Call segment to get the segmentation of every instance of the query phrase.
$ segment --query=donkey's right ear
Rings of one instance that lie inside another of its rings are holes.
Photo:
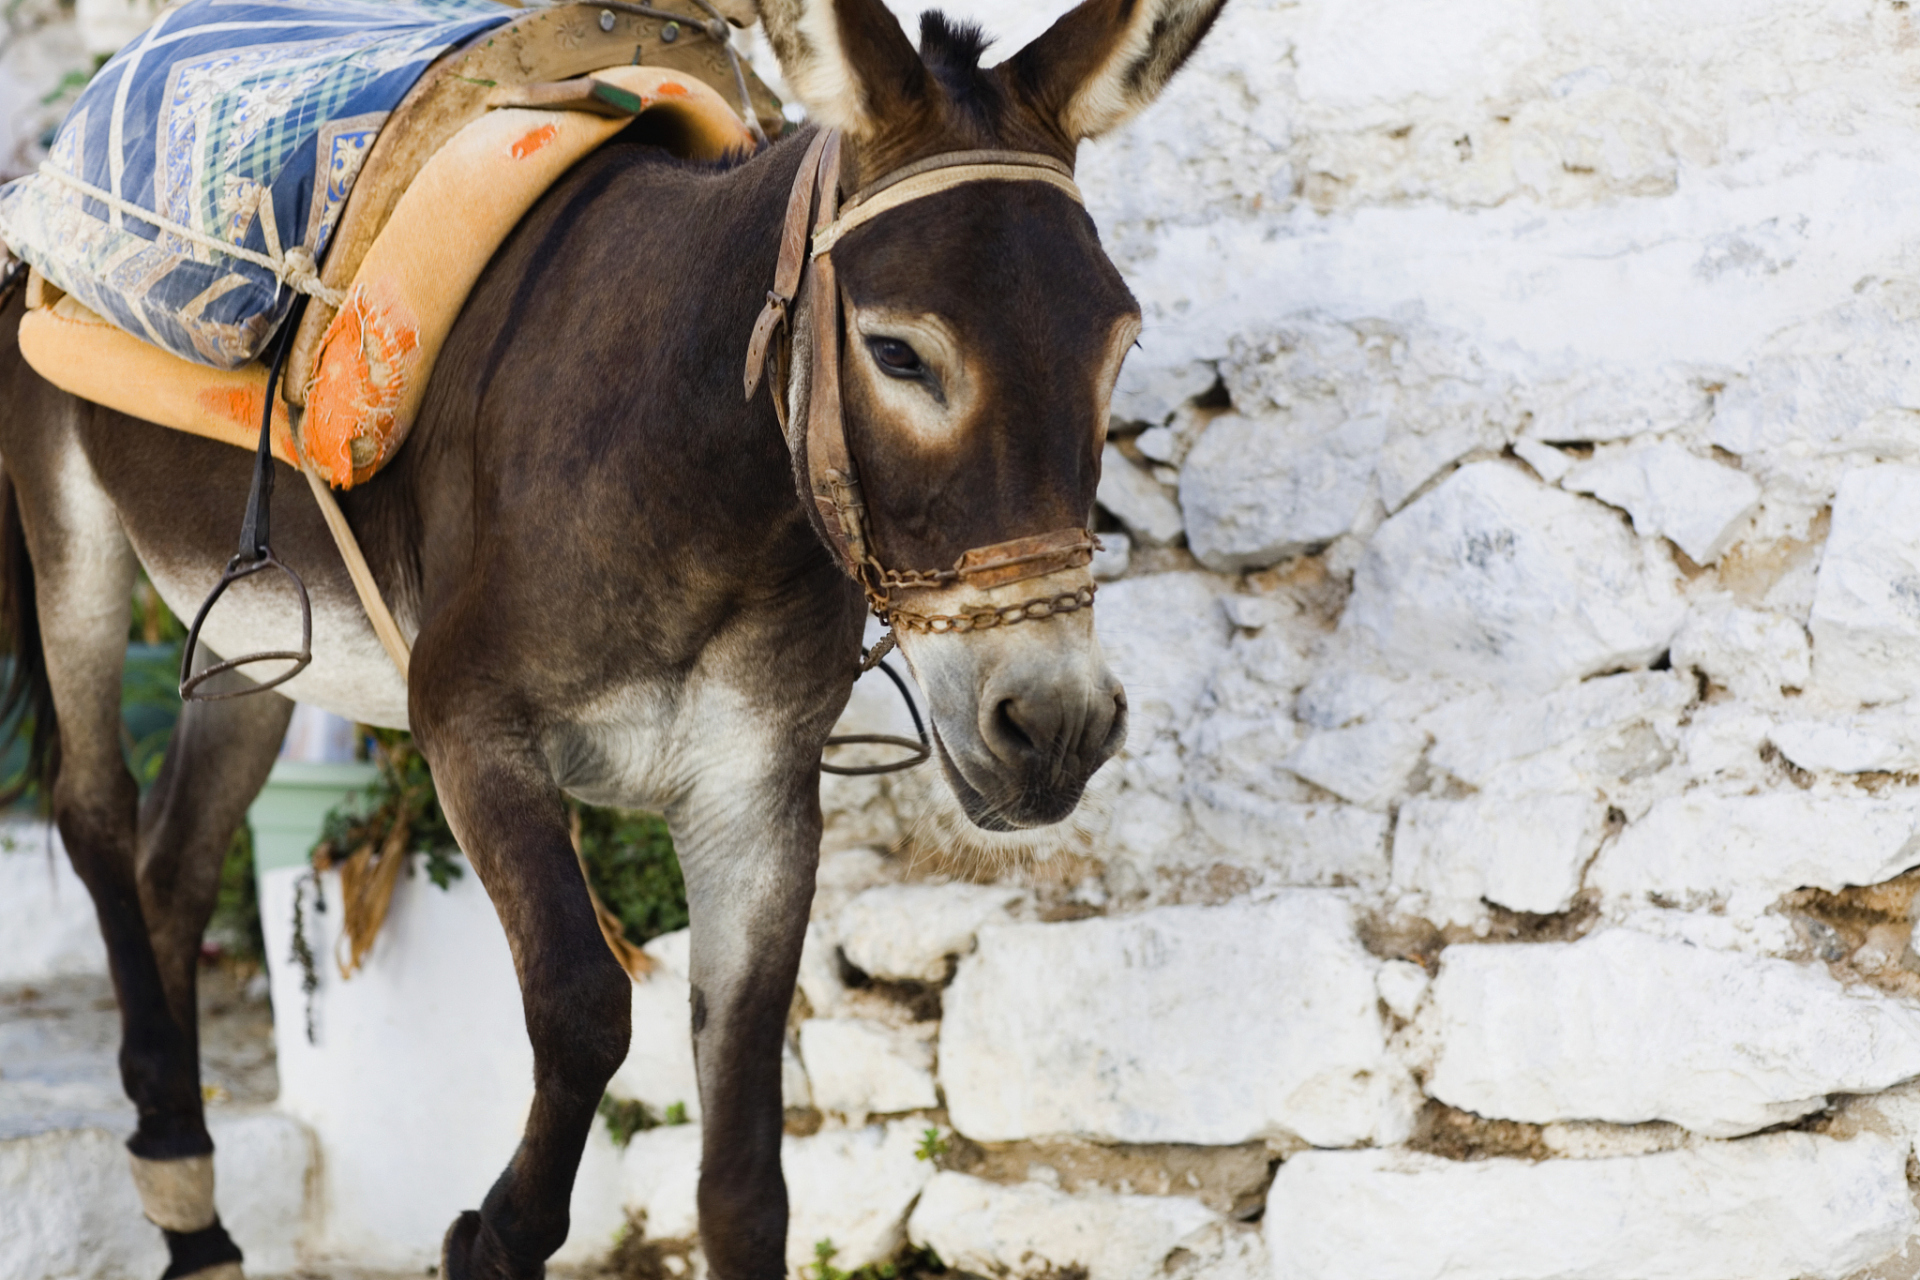
[[[1211,27],[1226,0],[1085,0],[1005,64],[1010,80],[1075,143],[1111,130],[1153,101]]]
[[[894,121],[926,100],[931,77],[915,48],[882,0],[760,0],[758,10],[787,84],[815,122],[841,130],[856,140],[873,136],[885,121]]]

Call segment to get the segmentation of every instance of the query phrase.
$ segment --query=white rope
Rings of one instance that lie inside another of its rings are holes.
[[[337,309],[344,303],[344,294],[322,283],[314,256],[302,246],[295,246],[279,256],[258,253],[177,223],[92,185],[60,169],[49,161],[41,164],[39,172],[107,205],[123,215],[130,216],[197,245],[265,268],[290,289],[319,299]]]

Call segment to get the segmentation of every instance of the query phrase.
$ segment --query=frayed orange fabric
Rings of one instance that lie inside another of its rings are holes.
[[[543,193],[576,163],[631,122],[585,113],[508,107],[493,110],[457,132],[419,172],[360,265],[347,302],[320,343],[302,425],[302,444],[319,475],[337,489],[364,482],[400,448],[415,418],[438,353],[474,284],[497,248]],[[638,94],[644,110],[671,111],[689,126],[689,159],[716,159],[753,144],[741,120],[715,90],[660,68],[629,66],[594,72],[594,78]]]
[[[407,387],[419,361],[419,323],[410,308],[387,287],[363,277],[355,283],[325,337],[316,380],[309,390],[302,434],[310,463],[326,477],[351,476],[351,483],[360,483],[377,471],[398,444],[396,425]]]
[[[345,302],[324,335],[305,394],[300,444],[314,473],[336,489],[363,483],[395,454],[413,423],[438,354],[480,273],[525,213],[573,165],[631,122],[580,112],[500,108],[474,120],[449,139],[420,170],[361,262]],[[257,363],[226,373],[181,359],[123,332],[64,297],[52,307],[29,313],[19,330],[22,353],[37,372],[65,390],[141,418],[250,449],[256,444],[267,371]],[[715,160],[754,144],[737,114],[713,88],[658,67],[622,66],[595,72],[592,77],[639,95],[643,110],[669,110],[685,125],[686,159]],[[276,404],[274,449],[282,461],[296,462],[284,404]]]

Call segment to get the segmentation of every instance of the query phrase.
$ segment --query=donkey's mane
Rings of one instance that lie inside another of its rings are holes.
[[[922,61],[945,90],[952,106],[992,119],[1004,105],[1004,93],[998,81],[980,66],[980,61],[992,40],[978,24],[951,19],[939,10],[922,12],[920,50]]]

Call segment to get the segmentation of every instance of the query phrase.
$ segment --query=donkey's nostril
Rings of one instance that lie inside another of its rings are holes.
[[[1022,709],[1018,699],[1008,698],[999,702],[994,709],[994,727],[1008,747],[1021,751],[1031,751],[1036,747],[1033,739],[1022,719]]]

